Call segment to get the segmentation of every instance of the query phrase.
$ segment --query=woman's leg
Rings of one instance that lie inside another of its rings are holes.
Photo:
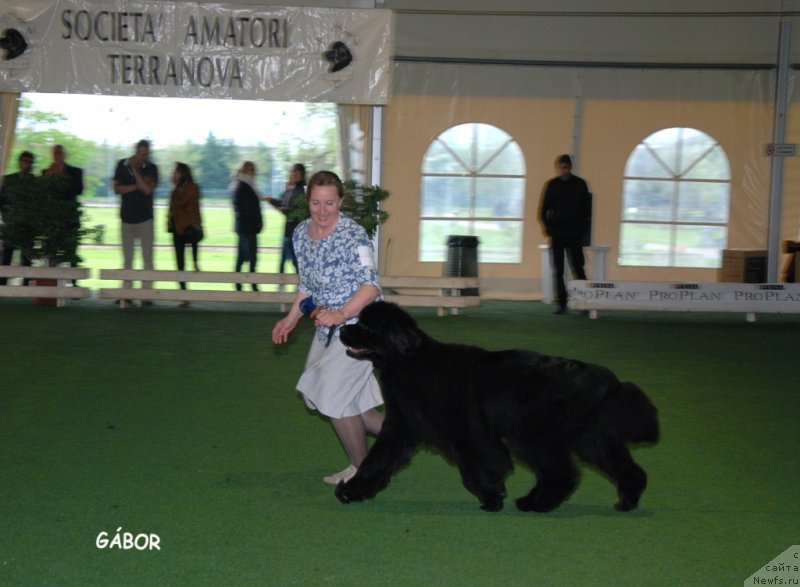
[[[333,426],[345,450],[353,465],[359,466],[366,456],[367,452],[367,433],[375,436],[380,432],[384,418],[382,413],[373,408],[357,416],[338,418],[330,418]]]
[[[373,436],[377,436],[381,429],[384,419],[384,415],[378,410],[373,408],[361,414],[360,416],[364,424],[366,431]]]
[[[367,431],[365,424],[360,415],[348,417],[331,419],[335,431],[352,464],[357,468],[367,455],[367,444],[366,437]]]
[[[258,247],[257,233],[249,236],[249,260],[250,272],[256,272],[257,261]],[[253,291],[258,291],[257,285],[253,282],[252,287]]]
[[[284,273],[285,265],[288,260],[289,260],[288,245],[287,243],[291,241],[288,237],[284,236],[282,243],[281,254],[279,265],[279,273]]]
[[[182,272],[185,267],[185,243],[182,238],[182,237],[175,233],[173,233],[173,244],[175,252],[177,269]],[[179,283],[181,289],[186,289],[186,283],[182,281]]]
[[[194,267],[195,271],[199,271],[199,243],[195,242],[191,244],[192,250],[192,254]]]
[[[237,243],[237,254],[235,268],[235,272],[240,272],[243,264],[245,260],[245,252],[247,245],[246,240],[247,236],[239,233]]]
[[[331,422],[338,437],[350,460],[351,465],[339,472],[324,478],[325,483],[335,485],[342,481],[348,482],[355,474],[358,468],[366,457],[368,452],[367,443],[367,433],[377,435],[380,431],[384,417],[377,409],[371,409],[359,415],[342,418],[331,418]]]
[[[254,234],[249,236],[248,248],[249,250],[249,257],[250,271],[255,272],[257,263],[257,259],[258,245],[257,236],[258,235]]]
[[[235,265],[235,272],[240,272],[245,259],[246,239],[246,235],[238,234],[237,239],[237,255]],[[242,287],[241,283],[236,282],[235,286],[237,291],[241,291]]]

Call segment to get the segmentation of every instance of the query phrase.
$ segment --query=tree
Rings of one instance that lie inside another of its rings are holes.
[[[238,150],[233,141],[227,140],[220,141],[214,136],[213,132],[209,132],[205,144],[200,147],[200,155],[195,175],[197,180],[206,191],[227,190],[238,161]]]
[[[7,216],[3,225],[2,238],[31,259],[44,259],[49,265],[54,266],[62,262],[78,263],[81,259],[76,253],[78,244],[82,237],[95,234],[96,229],[81,229],[79,219],[81,214],[76,201],[69,199],[65,199],[59,195],[64,191],[64,183],[70,180],[63,176],[32,176],[28,180],[15,183],[6,190],[10,203]]]
[[[95,160],[100,150],[97,144],[58,129],[58,125],[66,120],[65,116],[59,113],[34,110],[30,99],[22,98],[19,110],[14,145],[8,158],[7,172],[12,172],[21,152],[27,150],[35,155],[39,172],[48,166],[51,159],[53,146],[60,144],[65,148],[70,164],[84,168],[84,197],[104,193],[105,189],[104,177],[94,169],[87,169],[89,162]]]

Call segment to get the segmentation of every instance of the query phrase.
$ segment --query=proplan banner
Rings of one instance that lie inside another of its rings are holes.
[[[385,104],[388,100],[393,31],[392,11],[373,9],[339,9],[152,1],[66,0],[0,0],[0,91],[218,98],[370,104]]]
[[[767,313],[800,313],[800,284],[692,283],[646,282],[603,282],[577,280],[569,282],[570,308],[586,310],[612,310],[616,309],[654,311],[685,311]]]

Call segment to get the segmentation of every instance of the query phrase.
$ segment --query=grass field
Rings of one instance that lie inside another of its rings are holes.
[[[201,269],[205,271],[233,271],[235,263],[237,238],[233,228],[234,222],[230,206],[218,203],[205,205],[202,210],[204,238],[200,244],[199,259]],[[119,269],[123,265],[121,244],[119,211],[118,207],[95,202],[84,205],[83,227],[103,226],[104,237],[101,246],[85,241],[78,250],[82,260],[81,265],[92,269],[95,276],[99,269]],[[284,224],[284,216],[272,207],[263,204],[265,229],[259,236],[258,270],[264,272],[278,272]],[[154,227],[155,244],[154,265],[157,270],[177,269],[171,234],[166,231],[167,208],[158,205],[155,210]],[[94,277],[80,284],[93,289],[98,289],[107,283]],[[203,284],[203,289],[233,289],[233,285],[221,284]],[[134,268],[142,268],[141,252],[138,247],[135,252]],[[192,270],[191,249],[187,245],[186,252],[187,269]],[[158,288],[179,287],[174,283],[159,283]],[[287,272],[294,272],[290,263],[286,267]],[[263,291],[270,291],[270,286],[265,286]]]
[[[364,504],[340,505],[320,478],[345,466],[345,458],[328,423],[307,411],[294,391],[313,332],[303,321],[287,346],[274,347],[268,334],[279,316],[276,305],[199,303],[186,312],[167,305],[122,310],[96,300],[77,301],[63,308],[37,306],[25,299],[0,302],[3,360],[0,364],[0,585],[17,587],[347,585],[527,586],[534,585],[627,586],[738,585],[800,538],[800,508],[798,504],[800,427],[795,353],[800,337],[798,317],[766,316],[751,324],[736,315],[609,313],[594,321],[577,314],[554,317],[546,304],[489,302],[454,317],[437,318],[434,310],[412,310],[421,326],[438,339],[477,344],[494,349],[522,347],[603,364],[642,386],[660,409],[662,440],[658,446],[637,448],[633,455],[649,473],[650,485],[637,512],[615,513],[613,487],[593,470],[584,469],[582,484],[568,502],[550,515],[521,514],[509,499],[503,512],[487,514],[461,485],[456,468],[423,449],[377,498]],[[156,533],[160,551],[96,547],[99,533],[119,533]],[[526,493],[533,475],[519,466],[507,482],[510,498]]]

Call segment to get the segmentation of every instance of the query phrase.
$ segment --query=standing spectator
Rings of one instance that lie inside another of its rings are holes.
[[[586,279],[583,246],[589,244],[586,240],[591,227],[591,195],[584,180],[572,174],[572,161],[569,155],[564,154],[558,157],[555,165],[557,176],[546,183],[543,192],[539,216],[550,242],[559,307],[555,314],[564,314],[567,310],[568,295],[564,279],[565,253],[569,254],[570,267],[574,276],[581,280]]]
[[[15,222],[14,215],[15,199],[21,197],[25,190],[25,186],[30,186],[35,180],[33,173],[35,157],[30,151],[23,151],[20,155],[18,161],[19,171],[15,173],[4,176],[0,193],[0,212],[4,224],[10,226]],[[19,243],[12,243],[5,235],[3,238],[2,265],[7,266],[11,265],[14,251],[20,247],[20,266],[31,266],[32,262]],[[0,278],[0,285],[6,285],[7,278]],[[27,279],[23,283],[27,284]]]
[[[66,151],[62,145],[55,145],[52,150],[53,161],[49,167],[43,171],[42,175],[49,177],[62,177],[66,179],[60,186],[56,197],[70,204],[68,215],[63,219],[65,228],[71,232],[70,246],[64,253],[73,267],[77,267],[77,250],[79,243],[80,220],[81,214],[78,197],[84,190],[83,177],[83,170],[79,168],[66,163]]]
[[[311,313],[317,329],[310,348],[304,372],[297,385],[308,407],[328,416],[351,464],[342,471],[324,478],[323,482],[335,485],[352,477],[367,454],[367,433],[377,435],[382,426],[383,416],[376,408],[383,403],[371,363],[350,358],[338,335],[338,326],[356,322],[361,310],[380,295],[377,270],[374,265],[371,241],[363,227],[340,212],[344,191],[341,180],[332,172],[321,171],[311,176],[306,197],[309,204],[310,218],[298,225],[293,237],[299,267],[300,283],[297,296],[288,314],[275,325],[272,335],[274,344],[285,343],[303,314],[301,303],[312,301],[318,310]]]
[[[134,156],[118,161],[113,181],[115,193],[122,195],[120,210],[124,264],[124,269],[133,269],[135,240],[139,240],[141,246],[144,270],[153,270],[153,198],[159,179],[157,166],[150,161],[150,143],[146,140],[142,140],[137,143]],[[151,288],[151,282],[147,281],[142,283],[142,288]],[[124,281],[124,287],[131,287],[131,281]]]
[[[268,198],[269,203],[279,209],[286,217],[279,269],[279,273],[284,273],[285,265],[290,259],[297,273],[297,261],[292,240],[293,232],[300,221],[288,218],[290,214],[294,209],[295,198],[305,195],[306,175],[306,167],[300,163],[296,163],[292,167],[285,191],[280,199]]]
[[[255,272],[257,263],[257,236],[263,228],[263,220],[260,205],[260,199],[255,186],[256,167],[252,161],[245,161],[231,186],[233,205],[235,216],[235,231],[238,236],[238,244],[235,271],[240,273],[243,263],[249,262],[249,272]],[[240,283],[236,283],[236,290],[241,291],[242,287]],[[258,291],[257,284],[252,284],[253,291]]]
[[[176,258],[177,269],[182,272],[185,268],[185,244],[191,245],[194,270],[199,272],[198,255],[198,249],[199,241],[202,236],[202,226],[200,210],[200,191],[198,186],[194,181],[190,167],[184,163],[177,162],[172,177],[174,188],[171,193],[168,216],[168,231],[172,233],[173,242]],[[182,301],[178,307],[189,307],[189,301]],[[186,289],[186,283],[181,280],[180,285],[181,289]]]

